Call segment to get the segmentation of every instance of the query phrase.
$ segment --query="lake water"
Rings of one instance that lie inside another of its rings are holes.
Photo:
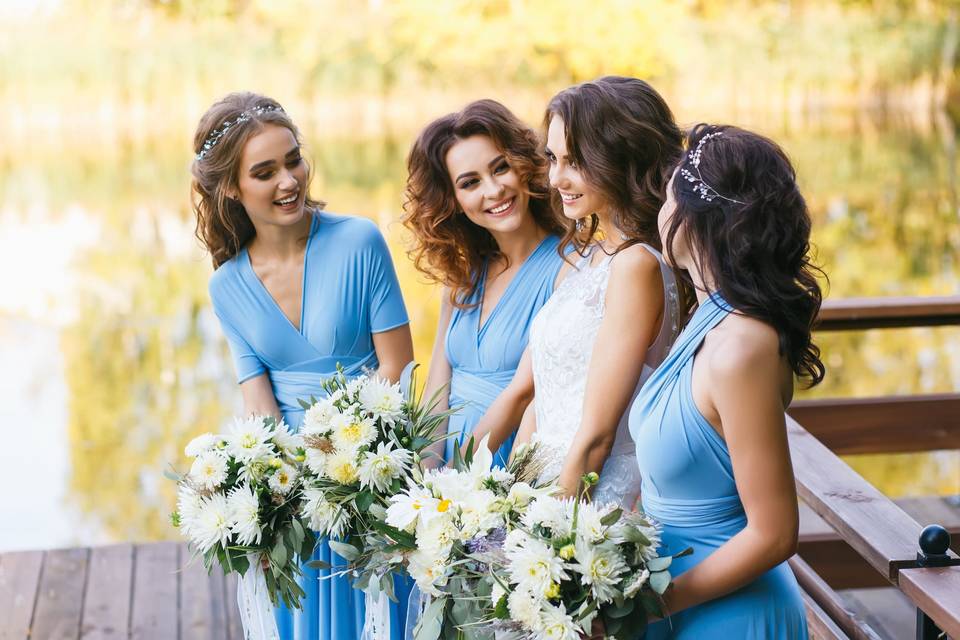
[[[50,133],[17,137],[0,147],[0,419],[6,443],[0,449],[0,500],[4,505],[0,550],[175,537],[167,519],[175,491],[161,473],[168,464],[183,464],[182,447],[191,435],[216,428],[241,405],[230,362],[205,290],[212,267],[195,240],[188,199],[189,128],[173,124],[154,134],[137,131],[96,136],[55,126]],[[782,142],[796,165],[815,220],[814,241],[831,280],[830,297],[952,294],[960,292],[960,241],[955,132],[946,118],[899,122],[846,117],[816,119],[797,126],[784,122],[760,122],[762,129]],[[390,242],[410,312],[418,360],[427,363],[439,307],[437,290],[422,281],[404,254],[405,232],[398,223],[406,152],[418,124],[411,124],[404,132],[376,137],[308,136],[308,155],[315,163],[314,194],[327,200],[332,211],[368,216],[379,223]],[[827,381],[807,397],[946,392],[960,390],[960,327],[818,335],[829,369]],[[891,496],[960,493],[960,452],[849,458],[857,470]]]

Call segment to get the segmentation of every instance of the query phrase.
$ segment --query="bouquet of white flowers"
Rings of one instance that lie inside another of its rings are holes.
[[[444,437],[435,434],[451,412],[430,413],[436,404],[424,403],[414,391],[416,385],[411,376],[408,394],[401,393],[401,386],[371,375],[365,375],[349,380],[341,373],[323,382],[325,397],[304,402],[305,416],[301,431],[305,453],[303,522],[322,536],[329,536],[331,549],[349,561],[353,567],[363,567],[366,571],[356,571],[354,585],[377,599],[381,590],[391,599],[396,600],[393,590],[392,571],[401,559],[383,546],[367,546],[368,538],[385,528],[386,508],[392,497],[401,492],[418,472],[421,459],[429,456],[428,447]]]
[[[432,640],[438,637],[461,638],[490,635],[490,628],[483,625],[492,593],[499,587],[490,574],[491,555],[501,549],[509,531],[520,524],[522,515],[531,502],[546,498],[557,491],[556,485],[541,485],[538,480],[542,470],[535,448],[526,448],[516,454],[507,468],[491,467],[492,455],[484,440],[475,453],[463,458],[456,452],[452,468],[425,471],[418,482],[412,482],[405,492],[392,497],[386,515],[386,526],[378,529],[386,534],[378,545],[395,556],[404,558],[406,567],[422,593],[427,596],[421,604],[426,605],[414,633],[417,640]]]
[[[264,590],[273,606],[281,602],[296,608],[304,593],[295,580],[301,573],[294,556],[310,557],[315,538],[307,532],[296,516],[300,509],[302,488],[300,464],[305,454],[302,439],[290,431],[283,421],[270,417],[252,415],[236,419],[226,433],[201,435],[186,445],[185,454],[194,459],[187,474],[168,474],[179,483],[177,508],[171,518],[209,571],[216,562],[226,574],[235,571],[241,575],[241,584],[248,587],[248,595],[262,600]],[[268,608],[269,603],[256,602],[257,607]],[[262,622],[272,626],[272,619]],[[241,604],[245,596],[241,587]]]
[[[590,635],[598,615],[607,638],[626,640],[640,637],[650,614],[661,615],[661,596],[670,584],[669,567],[674,557],[658,557],[659,532],[656,526],[641,513],[624,511],[615,505],[593,505],[585,499],[587,489],[598,481],[597,473],[584,476],[584,490],[575,499],[539,496],[525,508],[519,525],[506,534],[500,558],[492,563],[490,574],[495,583],[490,601],[494,628],[513,638],[573,640]]]

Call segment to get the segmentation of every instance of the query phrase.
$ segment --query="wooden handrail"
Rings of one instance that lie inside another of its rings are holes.
[[[790,405],[788,414],[837,455],[871,453],[898,453],[960,448],[960,393],[885,397],[799,400]]]
[[[864,329],[956,325],[960,325],[960,295],[948,296],[853,298],[837,299],[824,301],[815,328],[819,330],[828,331],[860,330]]]
[[[901,570],[907,571],[901,590],[945,631],[960,636],[960,567],[945,569],[915,569],[920,525],[899,507],[862,478],[796,421],[787,416],[787,430],[798,493],[807,505],[836,530],[845,541],[869,564],[894,586],[899,586]]]
[[[789,564],[794,573],[801,588],[829,617],[845,636],[855,640],[880,640],[880,638],[867,623],[862,620],[843,603],[836,592],[799,556],[794,556],[789,560]]]

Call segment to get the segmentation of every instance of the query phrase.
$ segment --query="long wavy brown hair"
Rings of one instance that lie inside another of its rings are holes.
[[[229,192],[238,188],[240,162],[245,144],[267,124],[281,126],[291,131],[298,143],[302,140],[297,128],[278,102],[268,97],[250,92],[236,92],[229,94],[211,106],[202,117],[195,132],[193,143],[194,155],[199,154],[204,144],[215,130],[221,129],[227,121],[233,122],[245,112],[250,119],[233,124],[200,159],[195,157],[191,166],[192,181],[191,202],[197,219],[195,233],[197,237],[210,253],[215,268],[231,259],[255,234],[255,229],[242,203],[227,196]],[[323,209],[325,202],[311,199],[308,194],[304,204],[309,209]],[[307,193],[312,175],[308,164]],[[254,111],[264,107],[271,107],[268,111]]]
[[[504,155],[529,196],[529,209],[536,223],[549,234],[562,235],[564,227],[550,202],[547,161],[541,150],[537,134],[503,105],[493,100],[486,99],[470,103],[461,111],[444,116],[430,123],[419,135],[408,156],[408,178],[406,182],[403,223],[413,233],[414,243],[409,253],[417,269],[431,280],[448,286],[451,290],[450,303],[462,308],[477,289],[484,261],[503,256],[492,234],[461,214],[446,164],[446,155],[454,143],[476,135],[487,136]]]
[[[617,76],[606,76],[562,90],[549,102],[543,122],[544,140],[551,120],[558,115],[563,121],[568,155],[576,164],[589,185],[598,191],[608,206],[613,222],[626,236],[622,248],[642,241],[659,249],[661,245],[657,225],[657,214],[665,199],[665,190],[672,170],[683,153],[683,136],[667,103],[651,85],[640,79]],[[561,250],[571,243],[581,255],[593,241],[598,229],[598,218],[593,214],[588,224],[579,229],[572,221],[568,222],[561,244]],[[559,193],[554,192],[555,207],[560,208]]]

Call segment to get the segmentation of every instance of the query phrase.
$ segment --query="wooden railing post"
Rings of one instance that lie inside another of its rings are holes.
[[[948,553],[951,539],[949,532],[941,526],[933,524],[924,528],[919,537],[919,544],[920,550],[917,554],[917,564],[921,567],[928,568],[937,567],[960,566],[960,559],[951,558]],[[943,632],[937,625],[919,606],[916,611],[916,640],[937,640],[942,637]]]

